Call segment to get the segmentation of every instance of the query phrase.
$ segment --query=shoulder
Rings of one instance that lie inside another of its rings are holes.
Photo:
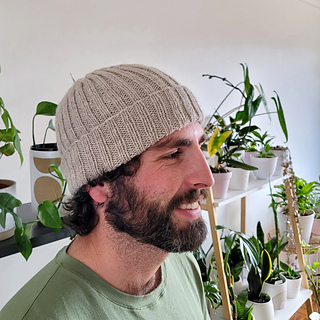
[[[37,304],[38,299],[43,296],[46,296],[46,292],[53,291],[55,290],[55,287],[63,284],[64,280],[63,272],[61,272],[61,266],[59,262],[59,258],[65,254],[65,248],[63,248],[51,262],[50,262],[42,269],[25,285],[20,289],[17,293],[3,308],[0,313],[0,319],[24,319],[27,313],[31,310],[33,306]],[[48,305],[50,304],[47,298]]]

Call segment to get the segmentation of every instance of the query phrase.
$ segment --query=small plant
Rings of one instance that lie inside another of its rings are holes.
[[[50,102],[46,101],[42,101],[37,105],[36,112],[33,117],[32,120],[32,134],[33,144],[34,148],[36,146],[35,135],[35,117],[39,115],[50,116],[55,116],[56,112],[57,104]],[[48,129],[55,130],[52,120],[50,120],[46,129],[45,132],[42,145],[44,148],[47,133]]]
[[[247,280],[248,280],[248,300],[255,302],[260,302],[266,299],[270,300],[266,295],[262,293],[263,283],[270,277],[272,267],[271,260],[269,253],[264,249],[261,253],[260,268],[255,268],[253,265],[250,269]]]
[[[299,279],[301,276],[301,272],[302,274],[303,270],[297,270],[292,269],[285,263],[281,261],[280,263],[281,265],[282,270],[284,271],[283,274],[287,279]]]
[[[270,151],[271,147],[270,143],[274,138],[275,137],[270,137],[267,132],[261,135],[258,131],[252,131],[254,132],[250,133],[256,137],[250,143],[250,145],[247,151],[254,151],[258,152],[258,156],[261,158],[266,158],[275,157],[275,155],[271,152]]]

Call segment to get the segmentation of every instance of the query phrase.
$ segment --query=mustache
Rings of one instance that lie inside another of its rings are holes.
[[[170,201],[169,206],[169,210],[171,211],[177,208],[182,204],[186,202],[195,202],[202,196],[204,200],[208,195],[209,193],[207,189],[200,189],[196,190],[192,189],[182,195],[176,196]]]

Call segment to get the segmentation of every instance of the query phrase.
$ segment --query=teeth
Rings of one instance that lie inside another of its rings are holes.
[[[183,204],[178,207],[181,209],[197,209],[198,207],[198,202],[193,202],[195,203],[187,204]]]

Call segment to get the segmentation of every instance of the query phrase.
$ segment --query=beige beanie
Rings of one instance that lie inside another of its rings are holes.
[[[58,149],[61,155],[63,171],[67,179],[70,192],[74,194],[78,189],[89,181],[97,178],[104,172],[108,172],[127,162],[167,135],[193,122],[202,122],[203,114],[194,96],[186,87],[182,86],[169,76],[157,69],[141,65],[119,65],[97,70],[89,74],[84,78],[79,80],[72,86],[58,106],[56,117],[56,129]]]

